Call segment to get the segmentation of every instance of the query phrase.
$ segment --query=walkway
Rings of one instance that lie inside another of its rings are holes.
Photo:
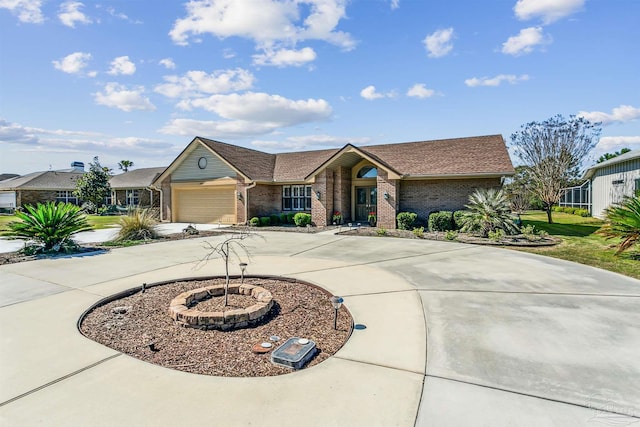
[[[346,345],[332,358],[315,367],[283,376],[262,378],[227,378],[202,376],[170,370],[139,361],[84,338],[76,329],[76,320],[86,308],[104,296],[148,282],[177,278],[222,274],[222,263],[213,259],[198,271],[193,268],[204,254],[203,240],[215,242],[215,238],[185,240],[117,249],[102,255],[31,262],[0,266],[0,425],[15,426],[211,425],[406,426],[516,425],[563,426],[640,422],[640,399],[640,281],[589,267],[518,252],[446,242],[265,232],[265,239],[250,240],[254,257],[247,274],[280,274],[316,283],[343,297],[356,322],[367,327],[355,330]]]

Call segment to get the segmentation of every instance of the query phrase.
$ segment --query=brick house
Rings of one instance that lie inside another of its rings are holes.
[[[370,213],[377,214],[377,225],[389,229],[396,228],[396,214],[405,211],[416,212],[423,221],[433,211],[463,209],[471,193],[478,188],[500,187],[504,177],[513,175],[514,169],[501,134],[474,137],[356,147],[350,143],[338,149],[271,154],[203,138],[197,136],[154,182],[153,186],[162,192],[161,218],[166,221],[180,222],[242,224],[252,217],[285,212],[309,212],[316,226],[330,225],[334,211],[341,212],[344,222],[366,222]]]
[[[159,208],[160,204],[160,192],[150,186],[156,179],[167,167],[154,167],[152,168],[141,168],[125,172],[111,177],[109,181],[111,189],[111,204],[115,204],[121,206],[132,206],[144,208]]]
[[[36,172],[7,179],[0,182],[0,208],[12,210],[18,207],[51,201],[62,202],[66,202],[78,204],[78,200],[73,193],[76,187],[76,182],[84,173],[83,171],[72,169],[70,170]]]

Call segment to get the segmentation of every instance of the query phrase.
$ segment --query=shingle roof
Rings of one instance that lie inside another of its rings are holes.
[[[76,182],[83,174],[83,172],[46,171],[45,171],[43,172],[36,172],[2,181],[0,183],[0,190],[22,190],[26,189],[31,190],[74,190],[76,187]]]
[[[640,150],[633,150],[600,163],[595,164],[585,171],[583,179],[589,179],[595,172],[598,169],[612,165],[632,160],[640,157]]]
[[[19,177],[19,175],[18,174],[4,173],[5,174],[0,174],[0,181],[1,181],[12,178]]]
[[[354,147],[379,163],[405,177],[427,177],[445,175],[454,175],[514,174],[514,169],[505,144],[501,135],[490,135],[473,137]],[[248,178],[255,181],[279,182],[290,181],[301,181],[342,150],[337,149],[271,154],[204,138],[196,137]]]
[[[109,181],[110,186],[114,189],[124,189],[145,188],[151,185],[154,180],[167,168],[165,167],[155,167],[153,168],[142,168],[133,170],[111,177]]]

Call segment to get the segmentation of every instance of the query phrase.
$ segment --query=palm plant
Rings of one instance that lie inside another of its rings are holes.
[[[477,189],[469,198],[469,204],[465,207],[469,210],[463,214],[461,220],[461,231],[480,235],[487,238],[488,234],[497,230],[503,230],[508,234],[514,234],[518,232],[518,227],[511,216],[510,203],[508,197],[502,190],[490,189]]]
[[[127,215],[122,217],[120,221],[121,228],[118,235],[114,240],[118,242],[136,240],[146,240],[156,238],[157,234],[154,228],[157,222],[153,211],[149,209],[138,209],[136,208],[129,211]]]
[[[62,203],[48,202],[44,204],[39,203],[35,206],[26,204],[24,212],[17,211],[16,215],[20,221],[15,221],[8,224],[10,236],[30,239],[41,245],[44,251],[55,251],[66,250],[70,245],[74,246],[69,238],[75,233],[92,229],[85,216],[81,211],[79,207],[69,203]]]
[[[621,204],[611,206],[605,210],[605,214],[607,222],[597,233],[603,235],[607,238],[622,238],[615,255],[617,255],[632,247],[640,242],[640,195],[633,197],[626,197]]]

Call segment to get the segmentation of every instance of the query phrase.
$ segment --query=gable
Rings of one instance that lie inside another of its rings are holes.
[[[211,151],[200,144],[198,144],[191,152],[186,155],[184,159],[172,172],[172,182],[181,181],[200,181],[226,177],[236,177],[236,171],[229,166]],[[206,166],[202,170],[198,164],[200,158],[206,158]]]

